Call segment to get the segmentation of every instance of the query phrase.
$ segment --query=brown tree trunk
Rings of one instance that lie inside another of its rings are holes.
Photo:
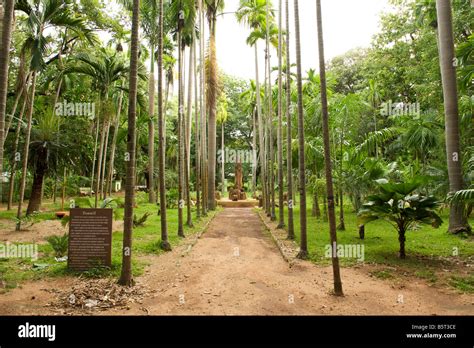
[[[304,117],[303,100],[302,77],[301,49],[300,34],[299,9],[299,0],[294,0],[295,24],[296,50],[297,74],[298,106],[298,141],[299,147],[298,151],[299,157],[299,181],[300,203],[300,251],[298,255],[299,258],[304,259],[308,258],[307,239],[307,224],[306,201],[306,193],[305,156]]]
[[[335,249],[337,246],[336,219],[335,215],[334,198],[331,161],[329,126],[328,104],[327,99],[327,90],[325,66],[324,51],[324,45],[321,6],[321,0],[316,0],[316,1],[318,36],[318,44],[320,73],[321,89],[321,97],[323,132],[325,163],[326,184],[330,233],[331,244],[333,253],[332,262],[334,285],[334,294],[337,296],[343,296],[342,281],[341,282],[339,260]]]
[[[167,215],[166,198],[165,167],[165,148],[164,144],[165,142],[164,121],[163,98],[163,39],[164,21],[163,0],[159,0],[159,25],[158,48],[158,134],[159,140],[158,147],[159,185],[161,234],[161,248],[167,251],[171,251],[171,246],[168,240]]]
[[[14,187],[16,172],[18,162],[17,157],[17,153],[19,144],[19,140],[21,132],[21,126],[26,107],[28,100],[28,85],[26,85],[24,89],[24,99],[18,122],[17,127],[15,134],[15,140],[12,155],[12,162],[10,176],[9,189],[7,210],[11,210],[13,205]]]
[[[400,245],[399,256],[401,259],[405,259],[406,258],[405,245],[406,238],[405,235],[405,231],[402,227],[400,230],[399,228],[399,243]]]
[[[201,177],[200,173],[201,161],[200,133],[200,124],[198,114],[198,99],[198,89],[197,66],[197,38],[194,31],[193,36],[194,45],[193,43],[194,59],[193,69],[194,81],[195,81],[194,86],[194,101],[195,109],[194,107],[195,117],[195,154],[196,158],[195,163],[196,189],[196,214],[198,220],[201,216],[201,211],[200,207],[201,203],[201,196],[200,192],[201,188]]]
[[[151,50],[152,53],[150,61],[151,67],[149,77],[149,107],[148,114],[149,112],[148,133],[148,155],[149,159],[148,170],[148,193],[149,203],[156,203],[155,187],[154,172],[154,161],[155,153],[154,149],[155,135],[155,124],[154,120],[155,114],[154,108],[155,110],[155,92],[154,65],[155,67],[154,58],[154,48],[152,45]]]
[[[6,104],[7,98],[8,84],[9,58],[13,20],[14,10],[14,0],[4,0],[4,13],[2,19],[2,31],[0,51],[0,173],[3,173],[3,163],[4,147],[3,147],[5,135],[4,131],[5,127]],[[0,182],[0,206],[3,199],[3,184]]]
[[[443,89],[445,116],[446,149],[449,180],[449,188],[451,193],[462,190],[464,185],[463,182],[460,140],[458,103],[455,59],[454,40],[452,24],[452,18],[451,1],[441,0],[436,0],[438,26],[440,65]],[[462,203],[451,204],[448,230],[452,233],[458,233],[464,231],[470,231],[469,224],[465,218]]]
[[[124,227],[122,257],[122,264],[121,275],[118,283],[125,286],[132,286],[134,283],[132,275],[132,262],[131,264],[132,250],[133,218],[133,211],[135,191],[135,161],[136,155],[135,151],[136,133],[136,117],[138,62],[139,28],[139,18],[140,0],[133,0],[132,30],[131,37],[130,60],[129,97],[128,120],[128,137],[127,150],[130,156],[126,166],[125,204],[124,215]]]
[[[184,161],[184,146],[183,142],[184,138],[183,129],[184,107],[183,98],[183,53],[180,28],[178,30],[178,71],[178,85],[179,83],[178,92],[178,119],[177,123],[178,132],[177,130],[178,142],[178,236],[184,237],[183,217],[184,201],[183,197],[184,185],[183,181]]]
[[[114,130],[112,140],[110,156],[108,172],[107,186],[106,190],[110,196],[112,196],[113,178],[114,165],[115,161],[116,146],[120,121],[121,114],[123,101],[123,96],[124,92],[122,90],[119,97],[117,113],[115,119],[114,126]]]
[[[30,140],[32,124],[32,117],[34,102],[36,83],[36,78],[37,74],[34,70],[32,76],[31,91],[28,105],[27,118],[27,127],[26,132],[23,152],[22,159],[22,172],[20,185],[19,204],[18,202],[17,219],[16,229],[18,232],[21,228],[22,208],[24,198],[26,183],[28,161]]]
[[[284,192],[283,181],[283,151],[282,116],[283,108],[282,104],[283,100],[282,91],[283,87],[282,82],[282,59],[283,51],[282,29],[283,31],[282,22],[282,0],[279,0],[279,5],[278,26],[279,32],[278,37],[279,41],[278,50],[278,119],[277,142],[277,152],[278,174],[278,183],[279,191],[278,195],[279,209],[278,228],[285,228],[284,215],[284,203],[283,196]]]
[[[216,209],[215,189],[216,165],[216,119],[217,87],[218,79],[216,49],[216,18],[209,18],[210,36],[209,59],[209,72],[208,101],[209,118],[208,121],[208,198],[208,207],[211,211]]]
[[[291,61],[290,56],[290,35],[289,12],[289,0],[285,0],[286,24],[286,85],[286,108],[287,130],[287,168],[288,212],[288,239],[295,239],[294,226],[293,209],[294,205],[293,194],[293,184],[292,161],[292,125],[291,102],[291,69],[290,65]]]
[[[28,205],[26,214],[29,215],[40,210],[42,199],[43,184],[44,176],[46,172],[48,167],[47,160],[47,149],[41,147],[39,151],[33,155],[37,156],[35,170],[30,199]]]

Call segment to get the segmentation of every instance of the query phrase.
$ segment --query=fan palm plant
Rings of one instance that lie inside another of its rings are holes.
[[[438,228],[442,224],[442,220],[435,211],[439,204],[435,197],[431,196],[424,196],[414,192],[420,187],[420,183],[416,181],[395,184],[389,183],[380,184],[380,193],[368,197],[362,208],[359,212],[359,221],[364,224],[380,219],[387,221],[398,231],[400,247],[399,255],[402,259],[406,258],[405,244],[406,238],[405,234],[417,223],[431,224],[434,228]]]

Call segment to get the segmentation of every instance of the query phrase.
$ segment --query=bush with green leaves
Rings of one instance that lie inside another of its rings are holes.
[[[14,220],[16,225],[20,225],[23,229],[31,227],[35,224],[39,222],[40,220],[39,215],[41,214],[38,212],[34,212],[32,213],[27,215],[23,215],[21,218],[15,217],[12,219]]]
[[[66,255],[68,248],[68,234],[66,233],[62,236],[58,236],[56,235],[48,237],[47,240],[50,245],[53,249],[57,258],[62,257]]]
[[[153,214],[149,212],[145,212],[139,219],[134,213],[133,222],[133,226],[136,227],[143,226],[148,218],[148,217],[152,215]]]
[[[406,232],[414,227],[416,223],[420,223],[431,224],[434,228],[438,228],[442,224],[442,220],[435,211],[439,206],[438,200],[432,196],[425,196],[419,193],[415,193],[420,186],[418,181],[404,183],[386,183],[379,185],[380,193],[369,196],[359,212],[358,216],[361,223],[365,224],[375,220],[382,219],[388,222],[398,231],[400,247],[399,255],[402,259],[406,258],[405,248]]]

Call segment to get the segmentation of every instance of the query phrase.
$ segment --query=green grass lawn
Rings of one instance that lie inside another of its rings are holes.
[[[16,287],[20,283],[26,280],[39,279],[50,276],[77,275],[81,273],[69,271],[66,262],[56,262],[54,258],[54,251],[48,243],[38,245],[39,256],[38,260],[7,258],[0,258],[0,280],[4,281],[7,289]],[[133,211],[139,217],[148,212],[152,213],[143,226],[134,228],[133,237],[133,251],[135,256],[132,260],[134,277],[142,274],[147,262],[139,257],[146,255],[157,255],[163,253],[160,247],[161,239],[161,225],[160,218],[157,214],[157,205],[148,203],[140,203],[138,208]],[[113,231],[112,246],[112,264],[110,269],[98,268],[82,273],[85,276],[92,277],[119,276],[121,267],[123,231]],[[178,209],[168,209],[167,214],[169,241],[172,247],[178,246],[182,239],[177,236],[178,222]],[[185,225],[185,236],[192,235],[202,230],[207,222],[216,212],[210,212],[207,217],[197,220],[195,208],[193,209],[193,217],[194,227],[190,228]],[[59,204],[46,203],[44,207],[49,210],[38,214],[37,218],[38,222],[45,220],[56,219],[54,211],[59,210]],[[17,211],[1,211],[0,216],[0,225],[2,221],[14,219]],[[123,209],[118,209],[117,216],[123,216]],[[184,210],[184,219],[186,219],[186,210]]]
[[[337,232],[338,244],[349,245],[364,245],[364,262],[382,266],[380,270],[376,270],[373,275],[379,278],[386,279],[394,278],[403,275],[412,275],[426,280],[430,283],[436,283],[444,269],[450,270],[446,282],[462,291],[474,292],[474,273],[467,274],[457,273],[460,267],[455,267],[464,262],[474,263],[474,238],[458,236],[447,233],[448,221],[448,212],[444,210],[441,214],[444,224],[436,230],[429,225],[418,225],[417,229],[406,233],[406,248],[407,258],[403,260],[398,257],[399,244],[397,231],[386,221],[375,221],[365,225],[365,240],[359,238],[357,218],[351,205],[345,205],[345,224],[346,230]],[[307,233],[309,257],[312,262],[323,265],[331,265],[331,259],[325,256],[326,246],[330,244],[329,229],[329,223],[311,216],[311,204],[308,199],[307,224]],[[298,203],[294,210],[295,231],[298,244],[300,243],[300,223],[299,208]],[[361,263],[355,258],[342,258],[340,260],[341,265],[348,267]],[[339,220],[339,208],[336,206],[337,218],[337,224]],[[469,221],[474,227],[474,218]],[[287,213],[285,208],[285,220]],[[454,256],[456,251],[458,256]]]

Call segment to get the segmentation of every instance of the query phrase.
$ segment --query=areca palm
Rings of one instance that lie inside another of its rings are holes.
[[[132,29],[130,54],[129,95],[128,122],[128,136],[127,151],[129,155],[129,160],[126,167],[127,174],[125,190],[124,229],[122,255],[122,269],[119,284],[126,286],[133,285],[131,258],[132,254],[133,213],[133,209],[135,192],[135,174],[136,142],[136,121],[138,72],[139,62],[138,58],[139,32],[139,16],[140,0],[133,0],[132,23]]]
[[[335,251],[337,243],[336,224],[334,201],[332,170],[329,133],[329,121],[327,95],[324,50],[323,30],[322,21],[321,0],[316,0],[317,17],[319,61],[321,86],[322,121],[323,125],[324,152],[325,156],[326,188],[327,193],[328,213],[330,229],[330,235],[331,245],[333,249],[332,260],[334,284],[334,294],[338,296],[343,296],[342,284],[340,276],[339,260]]]
[[[443,88],[445,115],[446,145],[447,163],[449,176],[450,192],[456,192],[462,190],[464,186],[462,172],[462,166],[460,146],[460,139],[457,90],[456,69],[453,63],[455,59],[451,1],[436,0],[436,7],[437,11],[440,61],[440,65]],[[463,214],[463,207],[460,203],[453,202],[451,205],[448,230],[452,233],[457,233],[463,231],[470,230],[469,225]]]
[[[76,73],[86,75],[92,78],[96,90],[98,94],[99,106],[99,111],[96,117],[96,144],[94,148],[94,155],[91,184],[94,182],[94,175],[96,175],[95,196],[95,206],[98,207],[99,193],[103,192],[104,184],[101,179],[105,170],[105,163],[107,151],[106,140],[106,135],[111,124],[110,105],[111,93],[116,83],[124,79],[129,70],[122,58],[115,53],[111,54],[107,50],[103,49],[95,56],[85,53],[81,53],[75,56],[70,64],[64,69],[64,74],[69,74]],[[100,128],[100,141],[98,151],[97,148],[99,130]],[[96,173],[94,173],[94,168],[96,157],[97,152],[97,162]],[[102,127],[99,125],[102,117]]]
[[[302,75],[301,50],[299,12],[299,0],[294,0],[295,24],[296,55],[297,71],[297,82],[298,104],[298,129],[299,177],[300,209],[300,250],[298,257],[303,258],[307,258],[308,254],[307,243],[307,225],[306,202],[306,194],[305,153],[304,147],[305,143],[304,136],[304,121],[303,98]]]
[[[1,44],[0,51],[0,173],[3,173],[3,158],[4,146],[3,148],[5,134],[4,133],[6,108],[6,104],[8,84],[9,55],[14,11],[14,0],[6,0],[3,13],[1,14],[2,22],[2,29],[0,33]],[[1,186],[0,186],[0,202],[3,194]]]
[[[159,140],[158,147],[158,159],[159,181],[160,214],[161,232],[161,247],[165,250],[172,250],[168,238],[167,216],[166,205],[166,191],[165,172],[165,148],[164,144],[165,140],[163,98],[163,52],[164,30],[164,13],[163,0],[159,0],[158,8],[159,14],[158,46],[158,55],[157,59],[158,69],[158,136]]]
[[[282,66],[283,46],[282,21],[282,0],[279,0],[279,4],[278,25],[279,31],[278,58],[278,127],[277,134],[278,152],[277,156],[278,166],[278,176],[279,198],[279,220],[278,227],[282,229],[285,225],[284,218],[283,191],[283,142],[282,138],[283,136],[282,132],[283,108],[283,100],[282,89],[283,85],[282,81],[283,77]]]
[[[215,193],[216,161],[216,120],[218,89],[218,69],[217,62],[216,39],[217,14],[223,10],[225,5],[224,0],[204,0],[205,7],[210,31],[209,49],[208,53],[209,57],[208,86],[207,87],[207,105],[209,112],[208,135],[208,162],[208,202],[210,210],[215,210],[216,206]]]
[[[255,72],[256,76],[255,80],[256,90],[260,90],[258,56],[258,40],[264,40],[266,36],[266,28],[267,0],[241,0],[238,11],[236,13],[237,20],[249,26],[252,31],[246,41],[249,46],[254,46],[255,58]],[[263,202],[267,202],[267,186],[265,158],[266,158],[265,151],[263,117],[262,112],[261,97],[260,93],[256,93],[256,107],[259,141],[259,154],[261,170],[261,181]]]
[[[41,0],[31,5],[27,0],[21,0],[16,3],[16,9],[25,13],[28,17],[27,23],[28,33],[22,49],[28,51],[31,58],[30,64],[31,76],[31,88],[28,108],[27,111],[27,124],[23,154],[22,176],[20,188],[20,196],[17,214],[17,224],[16,229],[20,230],[21,226],[22,208],[26,184],[27,166],[27,162],[29,150],[33,109],[36,85],[37,75],[45,66],[44,58],[46,50],[48,46],[48,41],[45,35],[45,30],[49,28],[66,28],[79,36],[92,41],[92,36],[91,32],[86,26],[83,18],[73,14],[70,3],[63,0]]]
[[[185,133],[186,124],[184,114],[184,80],[183,76],[184,62],[184,49],[192,40],[194,36],[196,10],[194,1],[186,0],[175,0],[170,3],[169,20],[173,23],[177,23],[177,26],[174,28],[178,51],[178,122],[177,126],[178,134],[178,221],[178,236],[184,237],[183,219],[184,197],[184,191],[186,183],[184,178],[186,169],[185,166]],[[190,214],[188,214],[188,225],[190,222]]]
[[[286,26],[286,63],[285,61],[286,69],[286,108],[287,134],[287,175],[287,187],[288,191],[287,195],[288,203],[288,239],[294,239],[295,237],[294,231],[293,210],[293,190],[292,149],[292,124],[291,101],[291,71],[290,42],[289,6],[289,0],[285,0]]]
[[[217,117],[217,121],[221,126],[221,184],[221,191],[223,197],[225,193],[225,139],[224,128],[228,118],[228,113],[227,109],[228,107],[227,96],[223,92],[219,99],[218,104]]]

